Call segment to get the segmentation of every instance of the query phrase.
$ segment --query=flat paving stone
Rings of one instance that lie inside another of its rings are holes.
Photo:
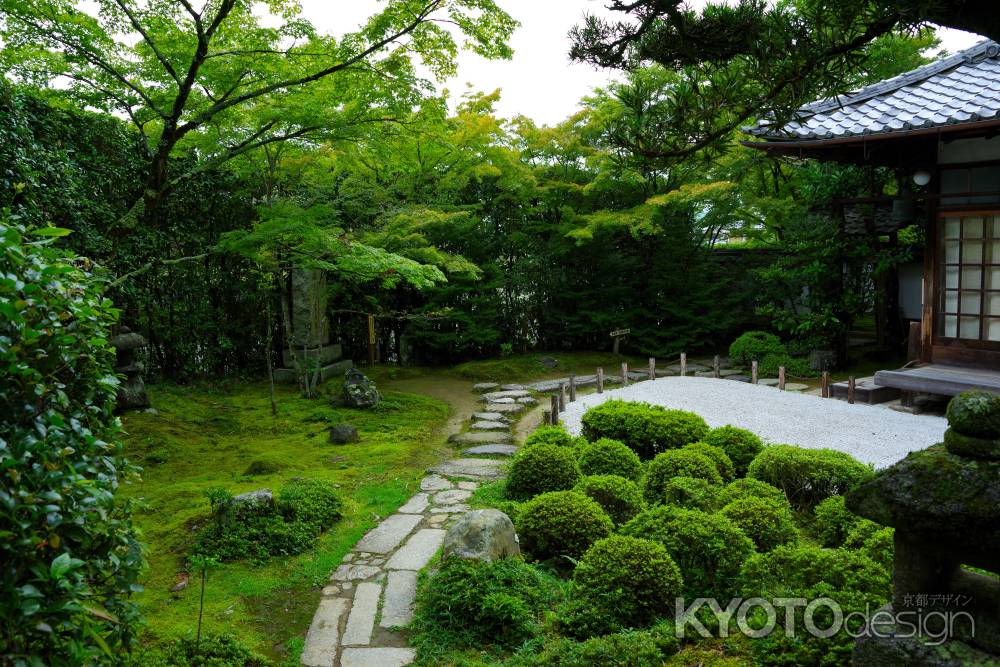
[[[494,444],[488,444],[469,448],[464,450],[462,454],[469,455],[489,455],[512,456],[517,452],[518,447],[514,445]]]
[[[339,645],[339,625],[341,616],[347,611],[349,601],[344,598],[323,598],[320,602],[308,631],[301,656],[301,664],[311,667],[328,667],[334,663]]]
[[[347,581],[370,578],[380,572],[379,568],[371,565],[355,564],[345,564],[338,567],[331,577],[335,581]]]
[[[501,386],[498,383],[486,382],[484,383],[478,383],[473,386],[473,390],[479,392],[487,392],[495,390]]]
[[[412,621],[417,582],[417,572],[405,570],[395,570],[388,573],[381,616],[379,623],[380,627],[387,628],[407,625]]]
[[[526,389],[520,389],[516,390],[510,390],[486,393],[482,398],[488,401],[494,402],[500,399],[509,398],[514,399],[530,395],[530,391]]]
[[[808,385],[802,383],[788,382],[785,388],[786,391],[799,392],[809,389]]]
[[[506,463],[499,460],[474,458],[460,458],[451,460],[429,469],[428,471],[451,477],[461,477],[492,480],[502,478]]]
[[[458,489],[473,491],[479,488],[479,484],[475,482],[463,481],[458,482]]]
[[[777,387],[778,383],[778,379],[774,378],[763,378],[759,380],[758,384],[765,386]]]
[[[428,563],[440,547],[443,542],[446,531],[442,529],[425,528],[418,531],[390,558],[385,567],[390,570],[420,570]]]
[[[500,389],[504,391],[519,391],[526,390],[528,387],[522,384],[502,384]]]
[[[724,379],[732,381],[736,381],[740,382],[747,383],[751,382],[752,378],[750,376],[739,374],[734,375],[730,375],[724,378]]]
[[[472,414],[471,419],[477,421],[493,421],[509,423],[509,420],[502,414],[498,412],[476,412]]]
[[[516,399],[516,402],[523,405],[534,405],[539,402],[533,397],[529,396],[527,397],[523,397]]]
[[[477,421],[471,424],[470,429],[477,431],[508,431],[510,428],[509,423],[497,421]]]
[[[438,514],[451,514],[464,513],[470,511],[471,508],[465,504],[457,504],[453,505],[435,506],[429,510],[431,513]]]
[[[514,414],[522,412],[526,406],[522,404],[512,402],[510,403],[491,403],[486,405],[486,410],[491,412],[507,414]]]
[[[446,479],[438,475],[430,475],[421,480],[421,490],[426,491],[435,491],[453,488],[453,483]]]
[[[411,648],[345,648],[341,657],[340,667],[403,667],[412,663],[415,658],[415,650]]]
[[[420,514],[427,508],[429,501],[429,493],[418,493],[413,496],[401,507],[397,510],[399,513],[410,514]]]
[[[382,589],[381,584],[368,582],[359,584],[356,590],[354,600],[341,641],[342,645],[347,646],[369,645],[370,644]]]
[[[502,405],[506,405],[513,404],[517,401],[512,397],[504,397],[486,398],[485,396],[483,400],[491,404]]]
[[[450,505],[462,502],[467,500],[471,497],[472,493],[471,491],[456,489],[450,490],[442,491],[434,495],[433,499],[435,504],[440,505]]]
[[[384,520],[377,526],[366,534],[355,546],[355,551],[363,551],[381,554],[386,554],[396,548],[416,526],[422,518],[418,515],[404,514],[394,514]]]
[[[448,439],[454,443],[461,445],[500,444],[513,444],[513,438],[510,433],[488,431],[486,432],[468,432],[455,435]]]

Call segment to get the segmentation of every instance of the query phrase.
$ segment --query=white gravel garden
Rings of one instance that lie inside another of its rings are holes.
[[[634,384],[624,388],[579,397],[576,402],[569,403],[561,417],[567,431],[577,436],[581,431],[581,418],[588,409],[611,399],[646,402],[670,408],[691,411],[701,416],[713,428],[729,424],[752,431],[766,442],[791,444],[806,448],[830,448],[846,453],[877,468],[889,466],[912,452],[942,441],[948,423],[943,417],[902,413],[884,407],[855,404],[803,394],[779,391],[773,387],[707,378],[685,377],[669,377]]]

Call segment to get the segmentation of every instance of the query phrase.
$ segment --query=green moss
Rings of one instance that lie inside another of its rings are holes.
[[[389,392],[382,407],[367,411],[331,408],[325,399],[302,399],[293,388],[277,387],[278,415],[272,417],[266,384],[239,384],[227,387],[186,387],[163,385],[149,388],[158,415],[138,413],[124,417],[127,456],[146,467],[141,478],[124,487],[124,493],[144,503],[136,518],[148,551],[149,568],[143,579],[146,590],[137,597],[148,626],[145,641],[156,642],[186,635],[197,615],[198,588],[193,583],[178,593],[169,592],[187,565],[185,560],[197,528],[210,518],[204,490],[220,486],[235,494],[266,486],[276,491],[292,478],[309,477],[337,484],[344,498],[343,518],[317,540],[315,547],[293,558],[273,559],[263,567],[235,562],[210,571],[206,588],[204,621],[206,632],[235,634],[256,651],[275,656],[283,643],[305,632],[319,599],[321,586],[352,545],[382,517],[394,511],[414,492],[425,468],[448,452],[441,432],[448,414],[447,405],[427,397]],[[351,447],[333,447],[326,442],[327,427],[340,422],[352,423],[361,431],[362,443]],[[259,460],[279,460],[286,466],[262,479],[245,476],[249,464]]]

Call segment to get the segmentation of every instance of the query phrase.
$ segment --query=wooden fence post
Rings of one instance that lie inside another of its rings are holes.
[[[714,378],[719,379],[721,376],[721,363],[719,355],[715,355],[713,361],[713,372]]]
[[[779,369],[778,386],[779,390],[784,391],[786,383],[786,370],[784,366],[780,366]]]
[[[656,380],[656,373],[655,369],[656,363],[654,357],[649,357],[649,369],[648,373],[649,377],[649,380]]]
[[[550,402],[551,404],[550,412],[551,418],[550,424],[554,426],[558,425],[559,421],[559,398],[557,394],[552,394]]]
[[[623,362],[621,366],[622,382],[622,387],[627,387],[629,384],[628,370],[628,366],[627,362]]]
[[[830,398],[830,376],[828,371],[824,371],[822,374],[821,383],[821,394],[822,398]]]
[[[686,376],[687,361],[687,357],[686,353],[681,353],[680,358],[680,376]]]
[[[569,379],[569,402],[576,402],[576,392],[577,392],[575,375],[570,374]]]
[[[565,411],[566,407],[566,400],[567,396],[566,385],[565,383],[560,383],[559,388],[559,413]]]
[[[597,393],[601,395],[604,391],[604,372],[603,368],[600,367],[596,369]]]
[[[753,360],[751,364],[751,383],[755,385],[759,382],[758,364],[758,360]]]
[[[855,376],[849,376],[848,383],[848,387],[847,400],[849,404],[855,404],[855,394],[856,380]]]

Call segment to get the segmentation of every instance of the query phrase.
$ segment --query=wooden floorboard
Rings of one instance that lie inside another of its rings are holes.
[[[880,371],[876,372],[874,381],[876,385],[895,388],[905,391],[952,396],[973,389],[980,389],[1000,393],[1000,371],[935,364],[907,369]]]

